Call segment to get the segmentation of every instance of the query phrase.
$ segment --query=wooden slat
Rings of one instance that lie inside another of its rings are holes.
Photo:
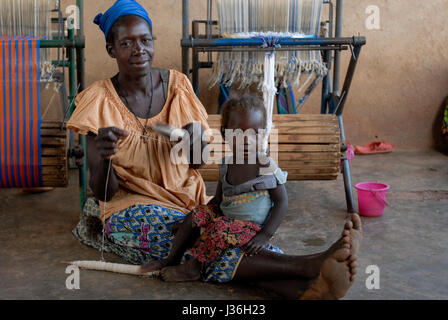
[[[43,186],[46,187],[67,187],[68,185],[68,179],[65,178],[61,179],[55,179],[51,177],[43,177],[42,180]]]
[[[332,114],[273,114],[273,121],[279,121],[295,119],[308,120],[332,120],[337,119],[337,116]],[[207,121],[209,122],[213,121],[217,121],[221,119],[221,115],[219,114],[209,114],[208,117]]]
[[[340,142],[340,138],[339,136],[331,135],[287,135],[282,134],[278,135],[278,142],[281,143],[338,143]]]
[[[292,145],[297,144],[308,144],[312,143],[325,144],[337,144],[341,141],[339,135],[327,135],[329,134],[323,135],[288,135],[280,134],[279,136],[273,137],[269,140],[269,144],[288,144]],[[224,144],[223,140],[217,139],[212,141],[208,140],[208,143],[214,145]],[[272,140],[275,139],[275,141]]]
[[[293,168],[310,167],[338,167],[340,163],[340,159],[334,159],[314,160],[304,161],[294,160],[296,161],[285,160],[279,159],[278,164],[281,168],[285,168],[289,167]]]
[[[333,174],[321,174],[313,173],[309,174],[305,173],[289,173],[288,171],[288,181],[301,180],[332,180],[336,179],[338,175],[337,173]],[[203,171],[201,168],[199,171],[202,177],[205,181],[216,181],[220,178],[219,177],[218,171],[214,170],[210,171]]]
[[[294,119],[296,120],[280,121],[275,121],[273,122],[274,126],[274,128],[284,127],[288,127],[292,126],[297,127],[316,127],[335,126],[339,126],[339,124],[337,120],[307,120],[303,121],[299,119]]]
[[[61,122],[57,121],[42,121],[41,126],[41,130],[44,129],[51,128],[55,128],[60,129],[61,127]],[[62,129],[65,130],[66,130],[66,127],[65,122],[62,126]]]
[[[294,120],[290,121],[281,121],[273,122],[274,126],[274,128],[292,127],[319,127],[334,126],[338,127],[339,124],[337,120],[325,120],[321,121],[317,120],[304,121],[298,120]],[[210,128],[214,129],[219,131],[221,125],[220,121],[216,121],[214,122],[210,122],[208,123]]]
[[[286,153],[279,152],[281,153],[271,153],[270,156],[271,157],[275,159],[284,160],[316,160],[329,159],[327,160],[339,159],[340,155],[340,153],[336,152],[303,152],[292,153],[284,152]]]
[[[52,166],[43,166],[42,169],[42,175],[53,175],[58,177],[67,176],[67,172],[63,169],[65,169],[65,165],[54,165]]]
[[[337,179],[338,175],[339,174],[288,174],[288,179],[289,181],[302,180],[333,180]]]
[[[65,165],[67,161],[67,158],[57,157],[41,157],[41,164],[44,166]]]
[[[278,152],[339,152],[340,150],[340,145],[338,144],[322,144],[318,145],[296,144],[279,144],[277,148]]]
[[[275,147],[274,145],[270,148],[273,152],[275,150],[281,152],[338,152],[340,148],[340,144],[277,144]],[[214,150],[221,151],[230,150],[229,146],[224,147],[224,145],[221,150],[217,145],[212,144],[210,147],[210,151]]]
[[[42,128],[41,131],[41,136],[44,137],[66,137],[67,133],[65,130],[62,131],[57,128]]]
[[[288,160],[286,161],[301,160],[303,161],[308,160],[337,160],[341,157],[339,152],[271,152],[270,157],[274,159],[278,159],[279,161]],[[227,154],[223,153],[217,152],[211,154],[210,158],[213,156],[213,159],[209,159],[211,161],[214,159],[221,160]]]
[[[340,135],[339,127],[335,124],[329,124],[325,126],[294,126],[290,124],[283,127],[278,128],[277,126],[271,134],[290,134],[311,135],[320,135],[327,134],[336,135]],[[222,137],[216,133],[216,136]]]
[[[279,121],[295,119],[308,120],[330,120],[337,119],[337,116],[333,114],[273,114],[273,121]]]
[[[278,134],[287,135],[332,135],[339,136],[340,132],[338,127],[333,125],[332,126],[328,125],[330,126],[320,127],[295,127],[293,126],[283,127],[280,129],[278,129]]]
[[[295,174],[318,174],[316,175],[325,174],[333,174],[337,175],[339,171],[339,167],[317,167],[291,168],[287,167],[289,168],[285,168],[285,171],[288,171],[288,173]]]
[[[293,175],[288,175],[288,181],[309,180],[333,180],[337,179],[337,175],[329,175],[325,174],[321,175],[311,174],[291,174]],[[202,177],[204,181],[217,181],[219,178],[217,172],[216,174],[210,175],[205,175],[201,174]]]
[[[297,174],[314,174],[312,173],[321,174],[336,174],[340,171],[338,166],[328,167],[315,167],[309,166],[311,167],[297,167],[293,168],[289,167],[282,167],[282,170]],[[214,168],[210,166],[205,166],[203,168],[199,169],[200,172],[209,173],[207,172],[217,171],[217,167]]]
[[[64,146],[59,147],[51,146],[42,146],[41,151],[41,153],[42,157],[47,156],[62,156],[66,155],[66,147]]]
[[[53,121],[43,121],[41,127],[41,153],[42,175],[43,187],[68,187],[68,168],[67,149],[68,145],[67,132],[64,125],[61,131],[61,122]]]
[[[41,145],[56,146],[60,146],[64,145],[64,147],[67,143],[67,141],[65,138],[53,137],[48,137],[42,136],[41,139]]]
[[[278,166],[284,170],[286,170],[289,168],[295,169],[315,167],[326,168],[338,168],[339,166],[339,161],[330,160],[314,161],[284,161],[280,160],[277,164],[278,164]],[[210,164],[206,164],[200,169],[209,169],[218,170],[218,164],[212,163],[208,163]]]
[[[310,116],[302,115],[275,115],[273,118],[273,122],[276,127],[281,126],[286,126],[290,125],[299,126],[323,126],[331,124],[338,124],[338,120],[336,116],[330,115],[308,115]],[[215,128],[220,128],[221,122],[220,115],[209,115],[208,123],[210,127]]]

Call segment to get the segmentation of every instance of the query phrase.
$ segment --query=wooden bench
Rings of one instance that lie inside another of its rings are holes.
[[[332,180],[336,179],[340,171],[341,147],[340,129],[338,119],[336,115],[318,114],[291,114],[283,115],[273,114],[273,121],[276,130],[278,128],[278,145],[270,144],[271,157],[278,160],[278,164],[281,169],[288,172],[288,180]],[[214,164],[209,161],[199,171],[205,181],[218,181],[218,165]],[[209,115],[208,121],[210,128],[220,130],[220,115]],[[214,141],[211,143],[223,144],[222,137],[220,141]]]

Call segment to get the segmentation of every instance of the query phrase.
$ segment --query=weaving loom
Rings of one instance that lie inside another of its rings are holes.
[[[37,1],[33,0],[2,0],[0,3],[0,35],[6,36],[29,35],[37,35],[46,36],[52,34],[52,26],[50,13],[52,8],[51,3],[55,1],[47,0],[41,0]],[[52,70],[49,48],[44,48],[39,50],[40,54],[40,59],[35,63],[39,63],[40,77],[46,79]]]
[[[262,38],[267,42],[271,41],[273,45],[280,38],[315,38],[319,33],[320,19],[322,8],[322,0],[218,0],[219,26],[222,38]],[[227,87],[231,87],[238,79],[240,83],[239,88],[244,88],[257,83],[260,89],[263,79],[263,73],[265,62],[265,54],[261,52],[252,52],[219,52],[210,80],[210,86],[220,83]],[[275,59],[275,85],[285,87],[290,83],[298,87],[303,72],[308,78],[302,86],[306,85],[314,73],[321,78],[327,73],[327,69],[322,59],[320,51],[301,51],[277,52]]]
[[[76,67],[74,51],[84,47],[84,41],[75,42],[74,30],[67,30],[69,38],[65,38],[64,26],[65,20],[62,16],[60,0],[1,0],[0,5],[0,81],[1,85],[0,106],[0,188],[43,187],[66,187],[68,183],[68,155],[69,141],[64,123],[70,111],[69,99],[74,100],[76,84],[75,73],[78,69],[78,89],[83,81],[83,63]],[[60,95],[63,116],[56,120],[47,120],[47,115],[55,95]],[[68,98],[65,89],[65,67],[69,67],[70,93]],[[50,101],[42,100],[42,92],[47,93],[49,88],[53,88]],[[53,61],[51,48],[57,48],[57,60]],[[77,1],[78,8],[83,9],[82,1]],[[57,13],[57,18],[52,18],[53,12]],[[68,52],[69,60],[64,59]]]
[[[317,180],[336,179],[341,170],[343,174],[348,212],[354,213],[353,195],[348,161],[346,155],[346,145],[342,114],[360,53],[361,48],[365,43],[365,37],[341,38],[343,0],[207,0],[207,20],[196,20],[192,22],[193,32],[189,36],[189,0],[183,0],[182,51],[182,70],[187,76],[190,71],[190,48],[192,53],[192,81],[195,92],[199,97],[199,68],[213,68],[209,86],[219,84],[223,93],[227,88],[235,85],[240,89],[255,85],[263,92],[263,97],[268,116],[268,133],[272,127],[278,128],[278,141],[269,145],[275,149],[273,156],[277,157],[280,167],[289,173],[288,180]],[[279,113],[298,112],[307,98],[321,81],[322,93],[321,114],[306,115],[296,114],[281,114],[273,116],[273,106],[277,89],[287,88],[277,102],[293,99],[292,86],[299,92],[308,86],[303,95],[297,102],[293,101],[288,108],[279,108]],[[340,68],[340,54],[349,48],[352,55],[341,93],[339,88]],[[217,165],[207,163],[200,171],[205,180],[216,180],[218,172]],[[216,130],[219,126],[220,116],[209,115],[209,125]],[[217,3],[218,21],[212,19],[213,3]],[[201,52],[208,53],[208,61],[203,62],[198,59]],[[206,23],[205,34],[200,34],[198,24]],[[328,12],[328,20],[320,22],[323,11]],[[219,25],[219,35],[213,34],[213,25]],[[212,61],[212,52],[218,52],[216,60]],[[324,5],[328,5],[328,10],[323,10]],[[337,3],[335,13],[333,3]],[[320,31],[321,25],[326,28]]]

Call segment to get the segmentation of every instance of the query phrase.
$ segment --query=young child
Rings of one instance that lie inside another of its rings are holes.
[[[197,206],[184,220],[177,230],[169,256],[162,261],[152,261],[142,265],[141,270],[145,272],[162,269],[161,273],[164,280],[169,281],[187,281],[200,279],[202,265],[218,258],[225,249],[239,247],[243,249],[246,255],[254,255],[267,246],[280,224],[286,212],[288,204],[286,189],[284,185],[288,174],[279,169],[272,159],[266,157],[262,159],[258,156],[254,157],[253,152],[259,155],[258,144],[259,134],[252,138],[248,135],[244,136],[244,143],[237,139],[238,133],[233,138],[232,156],[225,158],[219,167],[220,171],[216,193],[213,199],[206,205]],[[223,105],[221,125],[221,132],[226,141],[231,142],[228,135],[229,131],[241,129],[235,132],[259,132],[267,127],[267,120],[266,111],[261,100],[256,97],[247,94],[232,98]],[[190,251],[193,257],[184,264],[179,264],[189,242],[195,236],[197,240]],[[198,239],[197,234],[200,227],[202,231]]]

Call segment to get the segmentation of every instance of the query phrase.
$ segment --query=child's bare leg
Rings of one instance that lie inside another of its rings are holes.
[[[174,238],[173,245],[168,256],[162,260],[149,261],[141,265],[140,271],[143,273],[159,270],[165,267],[179,264],[181,260],[184,253],[189,246],[192,237],[197,237],[197,228],[193,227],[192,222],[192,217],[190,213],[183,221],[179,226]]]
[[[166,267],[161,270],[161,275],[164,280],[170,282],[175,282],[194,281],[199,280],[201,274],[202,264],[201,262],[194,258],[192,258],[184,264]]]

